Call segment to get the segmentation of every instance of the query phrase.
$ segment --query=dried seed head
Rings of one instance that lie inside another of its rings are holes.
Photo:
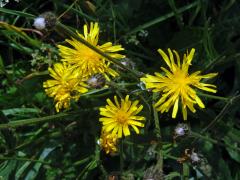
[[[149,168],[145,170],[143,180],[162,180],[164,179],[164,175],[162,171],[162,169],[161,171],[158,167],[157,169],[156,166],[153,166],[149,167]]]
[[[36,19],[35,17],[33,26],[37,29],[40,30],[47,29],[49,30],[55,27],[57,20],[57,19],[54,13],[50,12],[46,12],[42,14],[40,14]]]
[[[207,177],[211,177],[212,175],[212,168],[208,162],[208,160],[202,156],[201,159],[200,163],[198,163],[198,167],[203,173],[204,171],[204,173]]]
[[[192,154],[191,152],[190,157],[191,161],[193,164],[198,163],[202,160],[201,159],[198,154],[192,151]]]
[[[41,17],[38,17],[34,19],[34,21],[33,25],[36,29],[41,30],[45,29],[46,25],[46,23],[45,18]]]
[[[175,129],[175,133],[180,136],[186,135],[185,134],[184,129],[181,127]]]
[[[187,124],[181,123],[177,125],[174,131],[174,136],[175,138],[178,137],[184,136],[188,134],[189,132],[189,128]]]
[[[97,74],[95,75],[94,75],[88,79],[87,84],[92,88],[100,89],[100,88],[104,87],[104,86],[106,82],[106,81],[105,77],[101,74]]]
[[[135,65],[135,63],[128,58],[124,58],[120,60],[120,63],[130,69],[134,69]],[[118,69],[124,71],[126,70],[121,67],[117,66]]]

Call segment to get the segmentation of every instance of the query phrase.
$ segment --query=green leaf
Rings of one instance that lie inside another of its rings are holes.
[[[57,119],[62,118],[62,119],[60,120],[64,120],[63,117],[65,117],[69,115],[70,114],[62,113],[58,113],[60,114],[53,115],[37,118],[33,118],[20,120],[12,121],[8,123],[2,124],[0,124],[0,129],[12,128],[16,128],[17,127],[29,125],[39,123],[50,121],[53,121]]]
[[[219,167],[218,166],[219,170],[218,168],[219,174],[218,173],[219,177],[219,178],[223,179],[232,180],[231,172],[229,167],[223,159],[219,159],[218,161]]]
[[[17,165],[17,161],[15,160],[6,160],[8,161],[3,161],[5,162],[1,163],[0,168],[0,176],[1,176],[5,179],[10,179],[11,176],[13,172],[14,172]]]
[[[26,179],[35,179],[38,174],[38,173],[40,169],[43,164],[41,163],[36,163],[31,170],[30,170],[25,178]],[[56,148],[45,148],[41,154],[39,158],[39,160],[43,160],[47,158],[47,156]]]
[[[4,74],[5,70],[3,60],[1,54],[0,57],[0,75],[3,74]]]
[[[226,145],[226,148],[231,158],[238,162],[239,164],[240,162],[240,155],[239,151],[233,150],[232,148],[228,148]],[[224,138],[224,142],[228,144],[232,144],[232,145],[237,147],[237,142],[232,141],[228,136],[225,136]]]
[[[166,180],[171,180],[177,177],[181,177],[180,173],[176,172],[172,172],[170,173],[163,178]]]
[[[41,113],[41,110],[40,109],[32,108],[14,108],[10,109],[6,109],[2,110],[2,111],[5,116],[12,115],[20,114],[31,113]]]

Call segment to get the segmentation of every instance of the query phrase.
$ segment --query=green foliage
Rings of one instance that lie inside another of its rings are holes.
[[[124,0],[118,1],[112,0],[40,1],[22,0],[18,2],[11,1],[0,9],[0,116],[0,179],[113,179],[117,177],[123,179],[191,179],[239,179],[240,157],[240,113],[239,109],[240,67],[240,1],[232,0],[215,1],[205,0],[177,1],[173,0],[164,1]],[[60,113],[56,113],[53,100],[45,94],[42,83],[49,78],[47,69],[54,63],[61,61],[56,46],[69,37],[62,27],[73,33],[77,31],[82,32],[82,26],[89,21],[98,21],[101,28],[101,43],[110,41],[116,44],[121,44],[125,49],[124,53],[134,64],[134,69],[123,69],[115,64],[121,76],[112,81],[108,86],[101,89],[93,89],[81,96],[78,102],[71,102],[71,108]],[[185,137],[176,137],[174,131],[178,123],[184,123],[179,114],[176,119],[172,119],[170,113],[160,114],[151,106],[159,95],[147,92],[144,87],[135,76],[159,71],[159,66],[166,66],[157,51],[158,48],[165,49],[170,48],[178,50],[182,54],[192,48],[197,48],[191,71],[199,70],[204,73],[219,72],[217,78],[210,83],[217,85],[218,92],[214,95],[199,93],[206,106],[205,110],[198,108],[196,114],[190,113],[187,123],[189,130]],[[119,142],[119,152],[114,155],[108,155],[99,147],[98,142],[101,131],[101,126],[99,122],[99,107],[104,106],[106,98],[111,98],[116,94],[129,94],[134,98],[139,100],[144,106],[143,114],[147,120],[145,126],[137,136],[133,133]],[[36,30],[33,26],[33,19],[40,14],[47,11],[53,11],[61,23],[49,30]],[[193,163],[189,157],[194,151],[198,154],[201,160]]]

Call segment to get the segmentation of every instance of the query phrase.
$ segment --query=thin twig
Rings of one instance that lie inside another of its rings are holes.
[[[61,20],[59,19],[66,14],[77,2],[79,0],[75,0],[67,9],[67,10],[62,13],[57,19],[57,20]]]
[[[225,143],[221,143],[220,141],[213,139],[209,137],[207,137],[195,132],[191,132],[190,135],[194,137],[202,139],[210,142],[214,144],[216,144],[224,147],[226,146],[232,149],[240,152],[240,148],[234,146],[230,144]]]
[[[202,134],[212,127],[223,118],[223,117],[228,111],[228,110],[233,104],[235,102],[240,98],[240,95],[236,96],[236,94],[239,92],[236,92],[234,96],[235,97],[230,98],[226,105],[224,107],[219,114],[215,117],[213,121],[206,126],[201,132],[201,134]]]

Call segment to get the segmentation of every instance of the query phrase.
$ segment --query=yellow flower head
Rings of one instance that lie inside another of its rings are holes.
[[[203,103],[199,97],[198,97],[196,92],[194,88],[196,88],[214,93],[216,92],[216,86],[211,84],[201,83],[200,81],[203,79],[207,79],[215,77],[218,73],[212,73],[205,75],[200,75],[201,71],[197,71],[189,75],[188,70],[194,55],[196,49],[191,49],[190,53],[184,54],[182,64],[180,61],[180,57],[178,53],[174,50],[168,49],[169,56],[163,51],[160,48],[158,51],[161,55],[168,66],[169,70],[168,70],[163,67],[160,68],[166,73],[164,75],[157,72],[155,72],[155,76],[151,75],[147,75],[141,79],[145,84],[147,88],[152,88],[154,92],[161,92],[162,96],[155,105],[156,109],[162,113],[164,112],[168,112],[171,107],[173,106],[172,118],[176,118],[180,101],[182,105],[182,111],[184,120],[188,119],[187,118],[187,108],[191,110],[194,114],[195,111],[194,104],[198,104],[201,109],[205,107]]]
[[[106,153],[107,154],[113,154],[117,152],[117,145],[118,139],[116,134],[106,133],[108,132],[102,132],[101,135],[99,142],[101,147]]]
[[[109,74],[113,76],[113,77],[119,74],[115,71],[109,67],[111,63],[108,61],[103,57],[77,40],[73,38],[71,39],[73,40],[66,39],[66,43],[67,42],[74,48],[65,47],[67,46],[58,45],[60,52],[61,57],[63,58],[62,61],[65,61],[77,68],[86,76],[90,76],[97,73]],[[123,58],[126,56],[116,53],[119,51],[124,50],[121,45],[114,45],[113,46],[111,42],[108,42],[102,45],[98,45],[99,33],[100,29],[98,23],[90,23],[90,28],[85,24],[83,28],[83,34],[77,33],[79,37],[84,39],[97,48],[103,52],[114,58],[118,59],[119,58]]]
[[[114,98],[115,104],[109,99],[107,99],[107,103],[109,104],[104,107],[105,108],[100,108],[100,115],[105,116],[100,118],[100,122],[102,122],[103,126],[103,131],[110,132],[114,135],[115,134],[117,134],[118,138],[122,138],[122,133],[126,136],[130,135],[129,126],[130,126],[134,129],[137,134],[139,134],[139,130],[138,127],[144,127],[144,123],[138,121],[142,121],[145,120],[145,117],[136,115],[143,109],[143,105],[137,106],[139,102],[137,100],[132,103],[129,99],[129,95],[127,95],[124,100],[122,98],[120,103],[115,95]]]
[[[88,91],[84,86],[86,86],[82,81],[81,76],[78,71],[74,70],[68,66],[64,63],[63,64],[59,63],[53,64],[53,68],[48,68],[50,75],[55,79],[48,80],[43,83],[43,86],[45,89],[46,94],[51,97],[54,97],[55,103],[56,101],[55,108],[58,113],[60,109],[65,108],[69,108],[71,99],[78,100],[80,96],[80,93],[84,93]]]

